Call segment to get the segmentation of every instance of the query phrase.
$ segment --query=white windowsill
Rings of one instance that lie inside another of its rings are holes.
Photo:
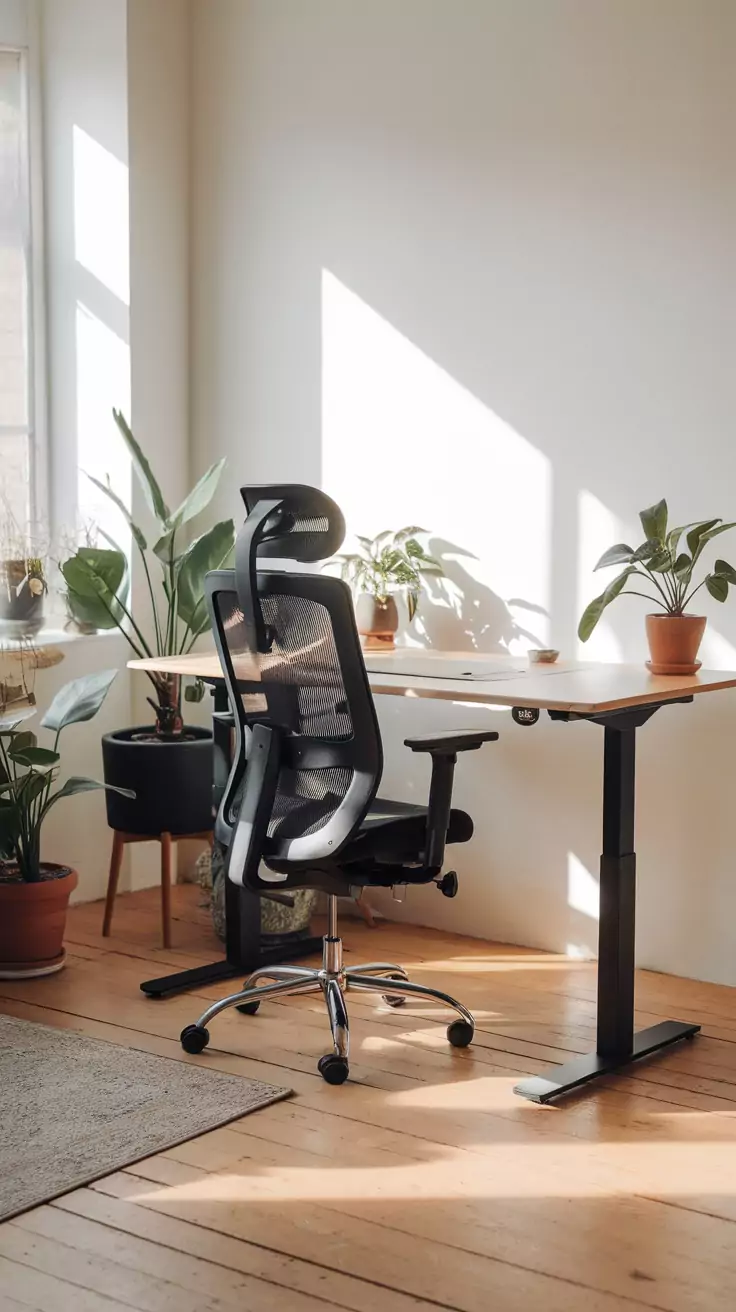
[[[72,629],[67,630],[50,624],[36,633],[21,639],[0,633],[0,650],[18,650],[24,647],[32,646],[38,648],[54,647],[74,644],[80,641],[88,642],[93,641],[108,640],[116,638],[125,640],[125,636],[117,629],[103,630],[92,633],[81,633]]]

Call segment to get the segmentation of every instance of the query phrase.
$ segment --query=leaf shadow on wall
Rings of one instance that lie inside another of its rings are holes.
[[[440,537],[432,537],[429,546],[430,554],[442,564],[444,576],[428,575],[414,624],[406,627],[405,636],[419,642],[424,647],[454,651],[473,651],[490,654],[503,654],[509,651],[511,642],[524,641],[533,646],[546,646],[542,637],[526,625],[526,616],[547,616],[544,607],[520,598],[504,599],[485,583],[479,582],[462,561],[476,561],[478,557],[457,544]]]

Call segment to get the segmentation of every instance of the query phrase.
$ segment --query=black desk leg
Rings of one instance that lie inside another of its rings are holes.
[[[263,948],[261,944],[260,899],[248,890],[240,888],[225,878],[226,958],[210,964],[147,981],[140,985],[141,990],[150,998],[159,998],[248,974],[259,967],[304,957],[322,951],[322,937],[305,938],[284,949],[283,945]],[[230,741],[231,723],[228,713],[227,693],[224,684],[218,682],[213,689],[214,703],[213,726],[214,752],[213,775],[214,794],[217,805],[222,797],[230,769]]]
[[[634,1025],[636,859],[634,848],[635,785],[635,724],[620,715],[618,725],[615,718],[603,719],[605,737],[604,746],[603,848],[600,864],[600,899],[597,1036],[596,1052],[575,1058],[545,1075],[527,1078],[516,1085],[515,1093],[542,1104],[685,1038],[692,1038],[700,1026],[666,1020],[635,1034]]]

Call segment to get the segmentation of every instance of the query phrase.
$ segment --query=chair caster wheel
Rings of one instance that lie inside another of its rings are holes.
[[[447,1038],[452,1046],[460,1048],[465,1048],[471,1043],[474,1035],[474,1027],[463,1019],[459,1019],[452,1022],[447,1029]]]
[[[188,1025],[182,1031],[180,1037],[181,1046],[185,1052],[195,1055],[201,1053],[208,1045],[210,1038],[209,1031],[204,1027],[200,1027],[196,1025]]]
[[[254,1015],[258,1012],[260,1005],[260,999],[252,1002],[246,1003],[236,1006],[236,1010],[240,1013],[246,1015]]]
[[[334,1054],[326,1054],[318,1060],[318,1069],[324,1080],[331,1085],[339,1085],[347,1080],[349,1072],[349,1064],[347,1059]]]

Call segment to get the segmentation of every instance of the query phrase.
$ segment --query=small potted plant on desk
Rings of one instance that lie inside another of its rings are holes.
[[[620,595],[637,595],[653,603],[660,609],[646,616],[646,629],[651,658],[646,664],[653,674],[692,675],[700,666],[697,656],[707,619],[687,610],[694,597],[703,586],[716,601],[726,602],[730,585],[736,584],[736,569],[723,559],[718,559],[698,584],[694,580],[695,570],[706,547],[714,538],[736,526],[717,518],[668,529],[668,506],[664,500],[639,514],[645,540],[636,550],[623,542],[608,549],[595,566],[596,570],[620,564],[626,566],[597,598],[589,603],[580,620],[578,634],[583,643],[588,640],[607,606]]]
[[[68,866],[42,860],[40,847],[43,824],[52,807],[65,798],[107,786],[87,777],[71,777],[55,789],[59,768],[59,738],[64,727],[91,719],[99,709],[117,672],[113,670],[76,679],[59,690],[40,724],[53,733],[53,747],[39,747],[35,734],[20,726],[36,711],[31,693],[22,709],[16,697],[0,717],[0,978],[23,978],[49,974],[61,969],[64,963],[63,942],[69,896],[79,882],[77,872]]]
[[[395,596],[396,591],[405,591],[409,620],[414,619],[425,574],[443,575],[442,565],[428,554],[418,540],[418,535],[426,536],[427,531],[413,525],[397,531],[384,531],[373,539],[357,536],[359,552],[339,555],[334,558],[340,563],[342,577],[351,587],[356,597],[355,604],[357,625],[365,650],[384,650],[394,648],[399,619]]]
[[[149,562],[149,541],[109,482],[90,481],[116,505],[126,519],[141,560],[150,602],[150,617],[146,635],[128,606],[128,564],[125,554],[113,545],[108,549],[82,545],[60,567],[66,584],[68,609],[79,623],[101,629],[118,628],[137,657],[185,655],[211,626],[204,599],[204,579],[207,572],[228,566],[235,545],[233,520],[220,521],[192,542],[182,542],[185,526],[206,509],[216,489],[225,461],[213,463],[175,512],[168,508],[152,469],[121,412],[113,411],[114,419],[126,445],[156,528]],[[108,822],[113,830],[154,837],[166,832],[176,835],[202,833],[212,828],[212,732],[201,727],[184,725],[182,714],[182,680],[178,674],[148,673],[156,697],[148,699],[155,712],[155,724],[124,728],[102,738],[105,782],[135,792],[135,801],[114,792],[107,795]],[[185,690],[185,700],[199,701],[204,687],[196,683]],[[151,566],[161,571],[160,586],[155,587]]]

